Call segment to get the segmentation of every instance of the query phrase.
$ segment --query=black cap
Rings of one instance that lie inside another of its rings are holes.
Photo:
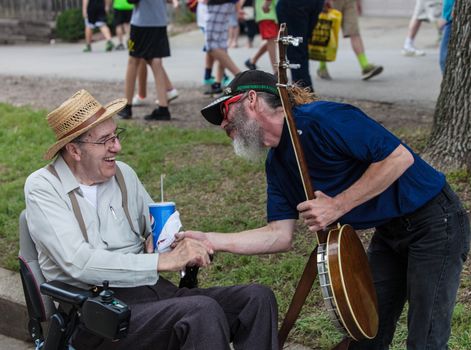
[[[245,92],[251,90],[270,93],[279,97],[279,93],[276,85],[277,81],[276,77],[272,74],[257,70],[248,70],[237,74],[228,86],[224,90],[223,95],[202,109],[201,112],[206,120],[215,125],[221,125],[223,119],[223,115],[221,109],[221,103],[234,96]]]

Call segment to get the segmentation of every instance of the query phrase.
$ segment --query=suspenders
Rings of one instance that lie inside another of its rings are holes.
[[[140,238],[140,235],[137,230],[134,229],[131,218],[129,213],[127,193],[127,189],[125,184],[124,177],[119,167],[116,165],[116,174],[115,176],[122,195],[122,206],[125,212],[126,217],[128,221],[132,231]],[[68,195],[71,201],[72,206],[74,214],[79,224],[81,231],[86,242],[88,243],[88,237],[84,220],[74,191],[70,191]],[[52,164],[47,165],[47,170],[53,174],[59,181],[61,181],[59,176],[55,168]]]

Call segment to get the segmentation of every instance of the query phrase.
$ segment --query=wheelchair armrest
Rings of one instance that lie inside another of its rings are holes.
[[[92,296],[92,292],[88,290],[82,289],[65,283],[60,281],[52,281],[41,284],[40,289],[41,293],[48,296],[52,297],[55,301],[64,302],[76,306],[81,306],[88,298]]]

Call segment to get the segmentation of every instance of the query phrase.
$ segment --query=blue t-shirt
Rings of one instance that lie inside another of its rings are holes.
[[[378,162],[386,158],[402,143],[399,139],[359,109],[352,105],[321,101],[294,107],[293,112],[314,190],[319,190],[330,196],[335,196],[349,187],[361,177],[371,163]],[[349,224],[358,229],[374,227],[385,223],[391,219],[415,211],[439,193],[445,184],[445,176],[434,169],[403,144],[414,155],[414,164],[410,167],[389,187],[382,193],[350,211],[338,220],[343,224]],[[306,200],[286,123],[285,123],[279,145],[269,151],[266,162],[267,188],[267,220],[272,221],[298,218],[296,207],[299,203]]]

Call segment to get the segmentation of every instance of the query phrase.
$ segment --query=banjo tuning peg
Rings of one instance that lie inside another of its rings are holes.
[[[297,47],[301,43],[303,42],[303,38],[301,37],[294,37],[290,35],[288,36],[283,37],[280,39],[284,45],[292,45]]]
[[[276,66],[286,69],[298,69],[300,68],[300,64],[292,64],[287,61],[284,62],[276,64]]]

